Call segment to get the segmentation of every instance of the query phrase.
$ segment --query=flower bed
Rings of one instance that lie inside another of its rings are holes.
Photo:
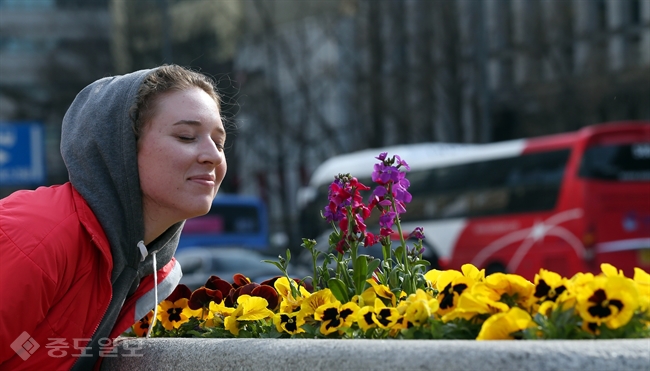
[[[389,157],[382,152],[372,177],[376,185],[373,190],[348,174],[338,175],[330,187],[329,202],[322,214],[334,229],[329,239],[331,252],[324,254],[315,249],[315,240],[303,240],[303,247],[312,254],[313,276],[302,279],[291,278],[286,271],[291,255],[268,262],[277,266],[281,274],[272,280],[256,283],[239,274],[230,281],[214,276],[202,287],[192,292],[182,284],[154,310],[134,326],[132,335],[160,337],[242,338],[407,339],[601,339],[650,337],[650,275],[637,267],[634,277],[628,277],[609,264],[602,264],[600,274],[580,273],[568,278],[542,268],[532,282],[518,275],[498,273],[486,276],[484,271],[466,263],[460,271],[428,269],[422,257],[423,229],[417,228],[409,234],[401,230],[400,217],[411,200],[406,172],[408,164],[398,156]],[[363,246],[382,245],[383,259],[374,259],[363,254]],[[379,233],[372,234],[366,226],[373,212],[379,225]],[[402,243],[395,249],[391,249],[391,238],[396,232]],[[368,203],[363,202],[362,191],[371,191]],[[405,234],[418,241],[409,246],[405,240]]]

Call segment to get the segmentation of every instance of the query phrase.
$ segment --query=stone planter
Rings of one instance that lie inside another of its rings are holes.
[[[628,340],[555,340],[533,341],[415,340],[337,340],[315,339],[248,339],[128,338],[121,341],[118,347],[118,356],[104,360],[102,371],[159,370],[299,370],[384,370],[388,371],[407,370],[515,370],[519,371],[562,370],[590,371],[595,370],[631,370],[650,371],[650,339]]]

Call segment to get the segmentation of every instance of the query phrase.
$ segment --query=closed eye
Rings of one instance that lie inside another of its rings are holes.
[[[214,136],[211,138],[213,142],[218,150],[223,152],[225,148],[225,139],[221,136],[214,137]]]

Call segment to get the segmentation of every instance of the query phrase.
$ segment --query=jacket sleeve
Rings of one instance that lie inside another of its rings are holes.
[[[56,292],[56,285],[52,278],[47,276],[41,267],[39,266],[14,243],[0,226],[0,364],[16,354],[14,348],[21,346],[34,330],[40,322],[44,320]]]

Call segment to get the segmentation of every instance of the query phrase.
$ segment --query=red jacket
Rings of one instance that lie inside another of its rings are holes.
[[[42,187],[34,191],[20,191],[0,201],[0,370],[43,369],[70,369],[78,358],[83,355],[84,348],[102,319],[111,299],[112,292],[111,279],[112,262],[111,251],[106,235],[86,202],[70,183],[59,186]],[[113,339],[127,329],[153,307],[151,295],[147,295],[148,305],[138,300],[154,287],[151,275],[142,280],[136,292],[126,300],[111,334]],[[158,271],[159,285],[170,284],[175,286],[180,276],[180,267],[173,258],[168,264]]]

